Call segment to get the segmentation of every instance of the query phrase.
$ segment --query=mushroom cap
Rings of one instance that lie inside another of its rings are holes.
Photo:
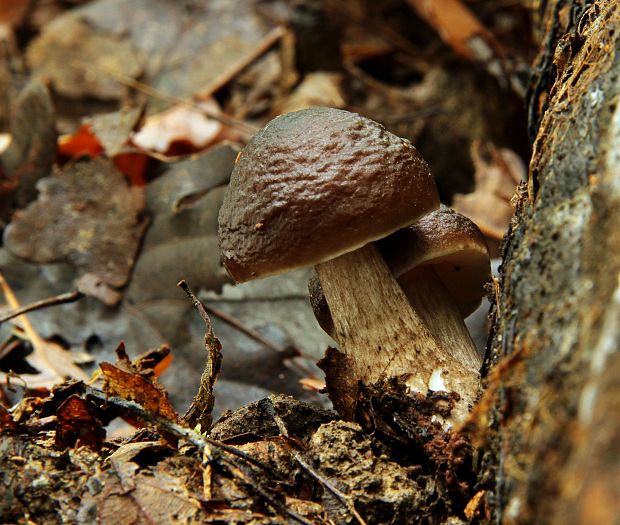
[[[379,243],[379,248],[392,272],[405,292],[410,279],[412,286],[415,280],[414,272],[416,268],[426,265],[432,265],[439,278],[454,298],[463,317],[473,312],[479,305],[484,294],[484,284],[491,280],[490,260],[488,248],[483,234],[470,219],[443,205],[439,209],[425,216],[414,224],[395,233]]]
[[[219,235],[224,265],[238,283],[324,262],[388,235],[410,224],[439,206],[437,189],[428,166],[411,143],[390,133],[380,124],[354,113],[331,108],[315,107],[279,116],[270,122],[251,139],[238,158],[231,177],[230,185],[219,215]]]

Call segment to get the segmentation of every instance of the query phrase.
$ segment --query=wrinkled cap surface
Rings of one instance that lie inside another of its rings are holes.
[[[390,133],[381,125],[360,115],[342,110],[317,107],[286,114],[274,119],[255,135],[241,153],[233,171],[228,191],[219,215],[219,237],[225,266],[236,281],[241,282],[323,262],[358,248],[408,225],[439,206],[437,188],[426,163],[411,143]]]
[[[478,306],[485,293],[484,285],[491,280],[490,258],[487,245],[483,235],[476,225],[470,219],[443,205],[439,209],[425,216],[414,224],[395,233],[379,243],[379,248],[392,272],[405,291],[408,281],[407,274],[424,265],[433,265],[435,271],[444,285],[452,295],[464,317],[473,312]],[[416,277],[412,275],[412,286]]]

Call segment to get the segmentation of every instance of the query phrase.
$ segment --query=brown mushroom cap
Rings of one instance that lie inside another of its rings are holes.
[[[491,279],[489,252],[485,239],[478,227],[469,219],[446,206],[442,205],[440,209],[425,216],[414,224],[395,233],[379,243],[379,247],[389,267],[405,291],[409,281],[414,285],[416,268],[426,265],[433,265],[435,271],[444,285],[452,295],[464,318],[477,308],[484,294],[484,284]]]
[[[427,165],[411,143],[388,132],[380,124],[354,113],[330,108],[316,107],[283,115],[273,120],[253,137],[240,155],[232,174],[228,192],[219,215],[219,234],[224,264],[237,283],[327,261],[388,235],[410,224],[439,205],[437,190]]]

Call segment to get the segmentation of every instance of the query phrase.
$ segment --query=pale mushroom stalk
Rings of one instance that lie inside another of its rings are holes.
[[[383,378],[401,377],[412,391],[426,394],[429,390],[442,390],[459,393],[461,397],[452,411],[448,425],[464,420],[478,395],[480,360],[474,348],[474,355],[470,355],[465,344],[462,352],[453,352],[452,341],[457,334],[447,336],[444,342],[433,335],[419,314],[425,309],[412,308],[410,301],[390,271],[375,245],[369,244],[362,248],[315,266],[330,310],[334,329],[333,337],[338,343],[342,352],[351,358],[356,376],[366,384],[374,384]],[[438,306],[451,303],[438,299],[432,314],[440,316],[439,323],[453,321],[454,313],[448,306],[444,312]],[[442,285],[438,281],[440,294],[445,293]],[[456,317],[463,323],[456,308]],[[470,337],[465,328],[465,337]]]
[[[402,277],[400,281],[409,303],[422,319],[424,324],[428,329],[439,341],[442,348],[448,351],[457,369],[466,372],[465,376],[473,379],[467,386],[461,385],[461,389],[457,391],[470,402],[474,401],[477,396],[479,387],[479,380],[478,376],[481,365],[481,358],[473,342],[460,312],[450,293],[440,279],[432,266],[423,266]],[[450,380],[446,381],[447,373],[437,373],[433,378],[431,390],[447,390]]]

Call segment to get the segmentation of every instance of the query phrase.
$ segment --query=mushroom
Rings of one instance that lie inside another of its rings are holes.
[[[464,318],[476,309],[484,295],[484,284],[491,280],[489,253],[483,234],[471,220],[443,205],[439,209],[425,216],[413,225],[398,231],[377,243],[384,259],[413,307],[435,338],[449,351],[460,370],[469,370],[472,380],[458,391],[465,403],[473,403],[478,395],[478,377],[481,360],[464,322]],[[338,336],[334,327],[328,302],[325,298],[318,274],[312,273],[309,282],[310,302],[319,325],[338,342]],[[453,371],[438,367],[429,386],[431,390],[447,390],[443,379]]]
[[[410,142],[387,132],[382,125],[354,113],[330,108],[315,107],[283,115],[273,120],[253,137],[238,157],[219,217],[219,235],[224,264],[233,279],[240,282],[314,265],[321,282],[334,323],[334,332],[342,350],[349,358],[354,376],[368,385],[386,378],[400,375],[414,391],[426,393],[438,370],[451,370],[443,377],[447,390],[460,392],[463,386],[479,380],[470,367],[459,370],[460,364],[429,331],[404,294],[373,242],[409,225],[439,206],[437,189],[427,165]]]

